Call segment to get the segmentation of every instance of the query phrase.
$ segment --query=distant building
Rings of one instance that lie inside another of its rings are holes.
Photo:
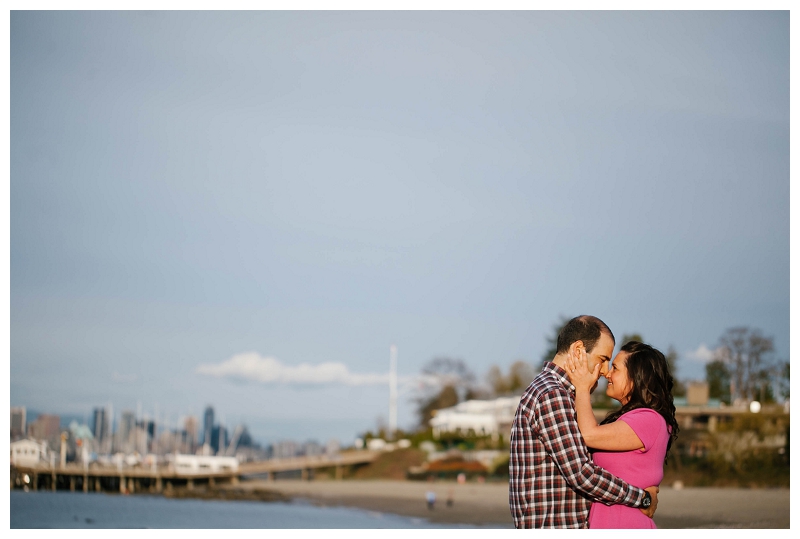
[[[198,419],[194,416],[189,416],[184,419],[185,442],[187,447],[185,452],[193,454],[196,449],[198,438]]]
[[[335,439],[330,439],[326,445],[325,451],[326,455],[330,456],[334,456],[340,453],[340,444],[339,440]]]
[[[32,422],[28,426],[28,436],[39,441],[46,441],[51,449],[60,448],[60,416],[56,415],[41,414]]]
[[[48,457],[48,448],[47,443],[29,439],[24,439],[10,443],[10,461],[12,465],[19,466],[35,466],[41,462],[46,462]]]
[[[273,447],[273,454],[274,458],[291,458],[297,456],[298,452],[298,447],[296,442],[289,440],[286,440],[275,443]]]
[[[214,423],[214,410],[212,406],[207,406],[207,407],[204,413],[204,425],[203,444],[212,445],[212,438]]]
[[[99,445],[102,446],[106,440],[110,437],[110,419],[105,407],[99,407],[93,409],[93,418],[91,428],[92,435]]]
[[[133,445],[132,437],[136,427],[136,417],[134,412],[129,410],[123,410],[121,414],[121,418],[119,423],[119,427],[115,437],[115,450],[124,453],[130,452]]]
[[[26,433],[26,407],[11,407],[10,412],[10,437],[12,441],[24,437]]]
[[[316,441],[307,441],[303,446],[302,451],[303,455],[310,457],[319,456],[323,455],[323,447]]]
[[[194,455],[178,454],[173,457],[173,465],[176,473],[185,475],[189,475],[201,473],[213,473],[231,471],[238,471],[239,463],[235,457]]]
[[[521,397],[503,397],[492,400],[471,400],[460,403],[452,407],[434,411],[434,416],[430,421],[434,436],[438,437],[441,433],[450,432],[479,435],[497,434],[510,432],[510,428]]]
[[[146,419],[139,422],[139,426],[143,428],[146,432],[149,438],[149,439],[153,439],[155,436],[156,425],[154,420]]]
[[[689,406],[705,406],[709,404],[709,384],[706,382],[689,382],[687,385],[686,404]]]
[[[212,450],[216,453],[221,454],[225,452],[228,442],[228,438],[227,429],[223,426],[218,425],[212,428],[210,445]]]

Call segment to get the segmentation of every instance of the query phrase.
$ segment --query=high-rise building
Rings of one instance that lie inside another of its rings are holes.
[[[93,419],[91,429],[93,435],[99,447],[102,447],[110,434],[109,422],[109,418],[105,407],[98,407],[93,409]]]
[[[10,436],[12,441],[24,437],[26,433],[26,407],[11,407],[10,412]]]
[[[212,445],[211,439],[212,437],[214,425],[214,410],[212,406],[207,406],[204,415],[204,428],[203,443],[206,444]]]
[[[136,417],[134,412],[130,410],[125,410],[121,413],[121,417],[117,434],[117,445],[116,450],[126,453],[130,451],[133,444],[132,439],[136,424]]]
[[[297,443],[291,440],[284,440],[276,443],[273,447],[273,454],[274,458],[290,458],[295,456],[299,453]]]
[[[187,452],[192,453],[195,451],[198,439],[198,419],[194,416],[189,416],[184,419],[184,430],[186,434]]]
[[[319,456],[323,454],[323,447],[316,441],[308,441],[302,446],[301,451],[303,455],[311,457],[315,456]]]
[[[212,432],[210,446],[213,451],[218,454],[224,453],[227,448],[228,440],[227,429],[221,425],[217,425],[212,428]]]
[[[35,421],[31,422],[28,427],[29,436],[36,440],[48,442],[51,449],[58,449],[60,446],[60,416],[56,415],[42,414],[37,417]]]

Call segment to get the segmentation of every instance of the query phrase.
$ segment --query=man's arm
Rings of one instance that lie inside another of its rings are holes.
[[[642,508],[645,497],[645,490],[634,486],[611,474],[592,462],[582,438],[575,418],[574,405],[569,395],[564,391],[550,391],[539,403],[540,437],[548,453],[554,460],[569,486],[594,501],[598,501],[608,505],[619,504],[638,508]],[[655,510],[657,487],[651,487],[650,492],[653,502],[648,510],[643,512],[651,518]]]

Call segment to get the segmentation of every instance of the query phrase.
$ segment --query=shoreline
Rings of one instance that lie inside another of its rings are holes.
[[[327,480],[308,481],[296,480],[249,480],[234,484],[219,484],[213,487],[199,486],[191,490],[179,487],[160,494],[149,492],[138,492],[130,496],[146,495],[174,499],[294,503],[306,503],[321,507],[345,507],[427,521],[434,524],[457,527],[470,526],[487,529],[514,529],[508,505],[508,484],[504,482],[472,483],[459,484],[455,481],[359,480],[350,479],[341,481]],[[790,529],[790,488],[689,487],[678,489],[663,486],[659,493],[655,524],[659,529]],[[429,509],[426,499],[427,491],[435,492],[436,498],[433,508]],[[105,492],[112,496],[125,494]]]
[[[433,523],[514,529],[508,505],[508,484],[504,482],[472,483],[459,484],[454,481],[439,481],[431,482],[375,480],[313,481],[287,480],[268,481],[252,480],[235,485],[223,485],[217,488],[248,492],[272,492],[288,499],[303,500],[322,506],[342,506],[427,520]],[[790,493],[788,488],[776,489],[757,489],[697,487],[677,489],[663,486],[659,494],[659,505],[654,520],[659,529],[790,529]],[[428,508],[425,497],[429,490],[437,494],[433,510]],[[446,504],[448,497],[452,497],[452,505]]]

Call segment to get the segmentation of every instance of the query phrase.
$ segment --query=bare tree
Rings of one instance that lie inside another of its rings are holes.
[[[460,402],[474,397],[475,391],[475,376],[463,360],[446,357],[438,357],[430,361],[422,370],[422,378],[426,383],[425,387],[416,399],[420,426],[426,428],[434,410],[450,407]]]
[[[772,369],[774,347],[773,338],[764,336],[759,329],[752,329],[742,326],[730,328],[719,338],[720,345],[715,352],[714,359],[723,363],[727,366],[731,377],[731,396],[732,400],[741,399],[749,401],[757,398],[766,378]]]
[[[530,364],[522,360],[517,360],[510,366],[508,376],[504,375],[499,367],[493,364],[487,376],[487,379],[494,395],[520,394],[524,391],[534,378],[535,374],[534,370]]]

